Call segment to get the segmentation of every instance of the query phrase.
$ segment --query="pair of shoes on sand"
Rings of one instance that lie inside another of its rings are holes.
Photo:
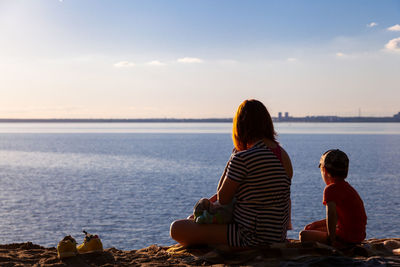
[[[77,245],[76,241],[73,237],[69,235],[64,237],[58,244],[57,248],[58,258],[61,259],[76,256],[79,252],[79,254],[96,252],[102,252],[103,250],[102,242],[98,236],[89,234],[85,231],[83,231],[85,235],[84,241],[81,245]]]

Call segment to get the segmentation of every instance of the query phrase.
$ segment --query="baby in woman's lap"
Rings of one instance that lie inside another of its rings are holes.
[[[233,202],[228,205],[222,205],[217,201],[213,202],[206,198],[203,198],[198,201],[194,207],[193,212],[193,218],[196,223],[203,224],[226,224],[231,222],[232,220]]]

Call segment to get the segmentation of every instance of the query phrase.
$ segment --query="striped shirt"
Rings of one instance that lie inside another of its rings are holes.
[[[288,177],[285,170],[280,161],[272,151],[265,145],[263,141],[259,141],[251,148],[247,150],[234,153],[231,157],[227,165],[226,174],[226,178],[240,183],[235,195],[236,200],[233,213],[233,223],[228,225],[228,239],[229,245],[236,247],[243,247],[265,245],[276,242],[283,242],[286,238],[286,231],[289,220],[290,204],[290,189],[291,181]]]

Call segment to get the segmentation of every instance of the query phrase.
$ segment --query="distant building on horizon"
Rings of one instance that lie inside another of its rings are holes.
[[[284,119],[288,119],[289,117],[289,112],[285,112],[284,114],[284,118],[282,115],[283,113],[282,112],[278,112],[278,119],[280,120]]]
[[[361,116],[353,117],[349,117],[329,116],[320,116],[318,115],[302,117],[291,117],[288,112],[285,112],[283,117],[280,111],[277,118],[273,118],[274,121],[279,122],[400,122],[400,112],[390,117],[359,117]]]

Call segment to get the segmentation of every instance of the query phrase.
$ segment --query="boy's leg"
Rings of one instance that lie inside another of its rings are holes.
[[[170,233],[171,237],[178,242],[183,245],[209,244],[227,244],[227,225],[223,224],[198,224],[191,220],[179,220],[175,221],[171,224]]]
[[[327,232],[327,228],[326,225],[321,225],[323,226],[316,227],[311,230],[314,230],[323,232]]]
[[[304,227],[304,230],[315,230],[327,232],[326,225],[326,219],[321,219],[323,220],[320,220],[313,222],[309,224]]]
[[[327,243],[328,235],[329,234],[325,231],[311,230],[304,230],[299,233],[299,238],[301,242],[307,242],[311,241],[314,242]]]

